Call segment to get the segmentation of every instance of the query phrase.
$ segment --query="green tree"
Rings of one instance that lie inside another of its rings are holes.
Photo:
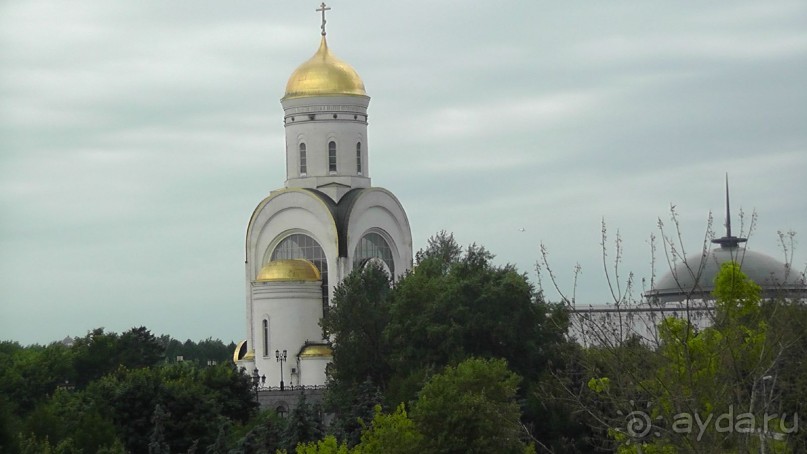
[[[400,404],[392,414],[384,414],[379,406],[374,407],[375,414],[370,425],[365,427],[361,435],[360,443],[357,447],[356,452],[362,454],[418,454],[423,443],[423,437],[417,428],[413,420],[408,417],[404,404]]]
[[[329,382],[326,394],[326,408],[335,415],[329,430],[341,440],[347,442],[348,446],[353,447],[359,443],[363,428],[362,422],[371,420],[375,414],[373,410],[383,402],[383,396],[381,390],[369,378],[360,384],[352,386],[342,384],[340,385],[333,381]]]
[[[222,416],[235,423],[245,421],[255,413],[254,397],[249,390],[248,382],[243,380],[238,372],[224,364],[209,368],[181,363],[131,370],[122,368],[92,383],[86,390],[89,399],[103,409],[103,414],[116,425],[120,437],[127,449],[134,452],[145,452],[154,426],[152,419],[155,406],[159,405],[172,416],[161,424],[166,442],[177,452],[185,452],[197,441],[201,447],[214,444]]]
[[[283,434],[283,442],[288,452],[293,452],[298,444],[303,444],[319,440],[324,436],[324,430],[321,409],[318,405],[313,406],[309,403],[304,391],[301,391],[297,405],[290,413],[288,420],[287,425]]]
[[[133,328],[125,332],[119,337],[117,347],[118,365],[122,365],[130,369],[135,368],[152,366],[161,362],[164,358],[165,349],[156,337],[146,328],[141,326]]]
[[[340,444],[336,437],[332,435],[328,435],[322,440],[298,444],[295,450],[295,454],[358,454],[359,451],[355,449],[351,449],[344,443]]]
[[[165,438],[165,424],[171,414],[168,414],[159,403],[155,407],[152,418],[153,427],[149,437],[148,450],[149,454],[170,454],[170,447]]]
[[[388,351],[383,333],[389,322],[389,295],[391,291],[389,277],[384,269],[371,262],[347,276],[334,292],[333,305],[320,322],[326,336],[331,336],[336,346],[331,367],[329,372],[332,379],[343,384],[352,385],[361,383],[368,379],[383,387],[387,380],[390,370],[387,363]]]
[[[335,434],[351,446],[358,444],[361,432],[360,419],[368,421],[373,417],[373,408],[384,400],[380,390],[384,388],[391,371],[388,363],[389,351],[384,333],[389,321],[389,299],[391,290],[389,277],[383,268],[371,262],[347,276],[335,291],[333,307],[327,312],[321,323],[324,332],[330,335],[335,344],[333,361],[328,370],[329,380],[325,406],[336,415],[331,426]]]
[[[764,431],[765,413],[770,409],[771,391],[775,377],[782,368],[781,360],[789,348],[780,333],[773,332],[763,309],[759,286],[745,276],[736,262],[723,263],[715,281],[713,326],[697,329],[687,319],[672,317],[662,320],[658,327],[659,343],[655,350],[645,353],[624,343],[617,348],[601,348],[601,375],[595,375],[588,383],[589,390],[600,399],[585,408],[598,420],[610,426],[609,434],[616,443],[618,452],[755,452],[759,450],[790,452],[785,442],[773,438],[784,434],[778,429],[777,420]],[[661,421],[645,432],[653,436],[637,439],[637,434],[625,425],[625,415],[634,411],[641,411],[650,422]],[[637,352],[637,360],[614,363],[613,352]],[[735,430],[740,421],[753,429],[745,431]],[[718,429],[719,418],[733,430]],[[705,422],[702,428],[697,421]]]
[[[767,412],[775,412],[788,415],[792,422],[793,415],[807,415],[807,359],[803,356],[807,348],[807,308],[802,301],[794,300],[778,300],[763,303],[764,318],[769,321],[768,333],[777,333],[778,338],[769,343],[787,346],[783,351],[777,363],[777,367],[766,374],[769,379],[763,381],[762,403]],[[793,452],[807,452],[807,431],[799,430],[788,436],[788,444]]]
[[[93,381],[115,370],[119,364],[118,334],[114,333],[105,333],[103,328],[97,328],[88,333],[85,337],[76,339],[72,348],[75,355],[74,363],[77,375],[76,386],[83,388]]]
[[[394,376],[388,396],[390,402],[406,401],[412,398],[427,376],[446,365],[455,364],[469,357],[505,358],[515,372],[530,380],[538,378],[558,344],[564,343],[566,324],[560,309],[539,299],[526,277],[510,265],[497,266],[492,263],[493,255],[481,247],[472,244],[462,253],[451,236],[443,234],[430,240],[430,248],[418,254],[419,261],[414,270],[399,281],[393,291],[390,318],[385,334],[389,347]]]
[[[468,453],[488,453],[492,452],[509,453],[524,452],[527,447],[521,440],[522,430],[519,407],[516,401],[516,392],[520,378],[508,369],[506,361],[499,359],[487,359],[471,358],[460,363],[455,367],[448,366],[441,374],[433,376],[422,389],[412,409],[412,419],[422,436],[421,452]]]
[[[13,412],[12,406],[5,396],[0,393],[0,452],[15,452],[19,450],[18,441],[19,426],[20,422]]]
[[[89,452],[96,452],[105,447],[111,447],[117,443],[116,429],[112,423],[101,415],[98,407],[81,393],[59,388],[50,398],[39,405],[27,417],[22,433],[35,435],[39,439],[46,439],[56,445],[69,441],[70,445],[78,451]]]
[[[12,406],[11,411],[19,417],[21,417],[32,411],[38,404],[44,401],[61,385],[67,381],[73,382],[75,375],[73,364],[74,353],[67,347],[59,343],[53,343],[45,347],[35,345],[23,348],[14,343],[4,343],[0,353],[0,395],[6,396]]]

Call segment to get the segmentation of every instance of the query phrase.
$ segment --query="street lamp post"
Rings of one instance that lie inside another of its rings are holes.
[[[284,390],[283,371],[283,364],[287,359],[287,351],[284,349],[281,354],[280,350],[276,350],[276,359],[280,364],[280,373],[281,371],[280,380],[280,391]]]
[[[259,402],[258,391],[260,380],[259,372],[257,368],[256,367],[253,371],[252,376],[252,383],[255,393],[256,402]]]

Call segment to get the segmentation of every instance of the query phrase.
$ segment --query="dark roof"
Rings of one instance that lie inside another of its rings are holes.
[[[646,293],[645,297],[656,298],[661,302],[682,301],[688,299],[709,299],[714,287],[714,281],[723,263],[733,261],[739,264],[743,273],[762,287],[763,297],[772,298],[779,296],[804,298],[807,294],[804,274],[777,260],[764,254],[736,246],[732,247],[721,246],[708,251],[704,255],[690,256],[684,261],[675,265],[672,270],[660,278],[651,290]]]

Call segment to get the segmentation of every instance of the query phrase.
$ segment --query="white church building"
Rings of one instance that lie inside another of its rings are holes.
[[[369,98],[362,80],[354,69],[331,53],[326,39],[324,14],[327,9],[324,4],[318,10],[323,14],[320,46],[312,57],[300,65],[290,76],[281,102],[284,112],[286,177],[284,186],[271,192],[258,204],[248,223],[245,246],[246,340],[238,344],[233,360],[249,374],[262,377],[265,387],[317,387],[325,384],[325,369],[333,352],[318,323],[328,309],[335,287],[352,271],[371,261],[381,264],[394,280],[412,267],[412,239],[408,218],[399,200],[389,190],[372,186],[368,122]]]

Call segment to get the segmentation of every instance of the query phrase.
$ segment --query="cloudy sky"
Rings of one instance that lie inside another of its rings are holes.
[[[656,2],[503,2],[334,0],[327,24],[330,49],[360,72],[370,96],[370,166],[374,184],[394,191],[408,211],[417,250],[438,230],[452,231],[461,243],[479,242],[496,254],[498,263],[514,263],[534,280],[533,267],[543,241],[562,286],[570,291],[573,265],[582,264],[577,301],[594,304],[609,301],[601,259],[601,220],[607,222],[610,242],[619,230],[625,251],[622,269],[650,278],[650,236],[675,204],[687,249],[699,249],[710,211],[715,213],[715,229],[722,233],[725,173],[731,180],[733,213],[757,211],[758,221],[748,247],[781,258],[776,231],[796,230],[802,240],[793,264],[803,269],[807,256],[807,4],[798,1]],[[285,181],[281,99],[288,75],[318,48],[320,24],[314,1],[9,1],[0,6],[0,338],[41,344],[100,327],[119,332],[138,325],[179,338],[238,340],[244,337],[244,233],[254,205]]]

